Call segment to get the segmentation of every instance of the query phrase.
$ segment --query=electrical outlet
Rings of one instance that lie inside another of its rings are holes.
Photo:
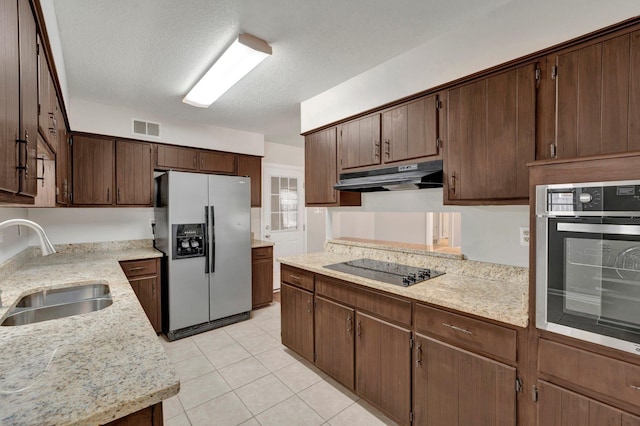
[[[528,246],[529,245],[530,235],[529,227],[520,227],[519,230],[520,240],[520,244],[524,246]]]

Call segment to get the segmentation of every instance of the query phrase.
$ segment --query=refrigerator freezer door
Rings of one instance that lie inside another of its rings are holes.
[[[197,257],[182,259],[170,260],[168,267],[169,271],[168,290],[169,330],[174,330],[209,322],[209,288],[207,274],[205,274],[206,262],[206,257]],[[168,175],[169,189],[169,224],[192,224],[205,222],[205,209],[207,202],[208,181],[206,175],[169,171]]]
[[[215,257],[212,245],[210,245],[212,268],[213,272],[209,274],[210,284],[210,300],[209,317],[211,321],[251,310],[251,252],[250,229],[250,179],[245,177],[217,176],[211,175],[209,179],[209,199],[210,213],[214,214],[209,218],[210,228],[210,241],[215,241]]]

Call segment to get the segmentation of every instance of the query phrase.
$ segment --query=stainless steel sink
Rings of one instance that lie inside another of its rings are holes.
[[[109,306],[113,303],[108,285],[99,283],[89,284],[41,291],[27,295],[21,298],[14,308],[10,309],[0,326],[15,326],[29,324],[72,316],[101,310]]]
[[[45,290],[30,294],[22,297],[15,307],[20,308],[35,308],[70,303],[93,298],[106,297],[110,295],[109,287],[105,284],[88,284],[84,285]]]

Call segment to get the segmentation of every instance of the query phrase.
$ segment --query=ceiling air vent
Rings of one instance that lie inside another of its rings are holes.
[[[132,135],[138,135],[147,136],[156,138],[160,138],[160,123],[139,120],[137,119],[132,119]]]

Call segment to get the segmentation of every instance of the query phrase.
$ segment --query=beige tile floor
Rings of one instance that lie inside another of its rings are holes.
[[[306,426],[323,425],[375,426],[396,424],[347,389],[283,346],[280,341],[280,303],[274,303],[268,307],[253,311],[249,320],[173,342],[167,342],[161,335],[160,339],[176,369],[181,381],[181,389],[178,395],[164,401],[163,406],[164,419],[167,426],[196,425],[302,425]]]

